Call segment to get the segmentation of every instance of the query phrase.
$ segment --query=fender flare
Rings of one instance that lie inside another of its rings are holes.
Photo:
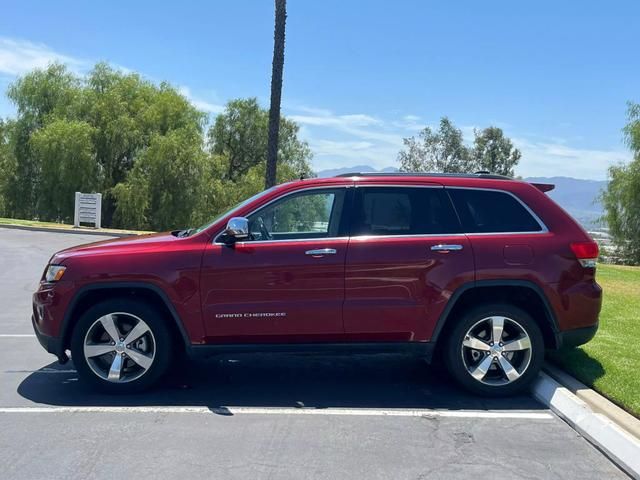
[[[88,284],[81,287],[74,295],[66,309],[61,327],[59,338],[61,339],[60,344],[60,354],[64,354],[66,344],[71,332],[71,328],[73,320],[73,313],[77,305],[87,293],[100,290],[131,289],[144,289],[152,292],[160,297],[171,316],[173,321],[177,327],[187,352],[190,352],[192,345],[186,330],[182,321],[174,306],[163,289],[153,283],[135,281],[137,282],[100,282]]]
[[[542,302],[546,315],[546,319],[552,330],[556,349],[562,345],[559,327],[555,313],[548,299],[540,286],[534,282],[527,280],[505,279],[499,279],[497,280],[484,280],[472,281],[465,283],[456,289],[452,295],[445,308],[438,319],[432,335],[431,342],[437,342],[440,334],[448,320],[453,309],[458,301],[465,292],[474,289],[486,287],[521,287],[530,289],[537,295]]]

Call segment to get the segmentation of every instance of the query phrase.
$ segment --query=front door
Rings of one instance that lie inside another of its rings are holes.
[[[370,342],[407,341],[430,341],[437,321],[453,292],[459,286],[474,279],[474,261],[470,243],[461,230],[458,218],[452,207],[450,199],[442,186],[425,187],[407,185],[403,186],[357,186],[352,213],[351,237],[346,262],[346,287],[344,313],[345,333],[348,340]]]
[[[343,233],[342,214],[347,188],[306,189],[284,196],[248,215],[251,239],[231,246],[213,242],[204,253],[201,283],[204,321],[208,343],[229,343],[333,342],[343,340],[342,306],[344,299],[344,273],[348,239]]]

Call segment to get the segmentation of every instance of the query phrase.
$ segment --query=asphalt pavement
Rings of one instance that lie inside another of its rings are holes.
[[[0,227],[0,466],[0,479],[174,478],[197,479],[448,479],[455,478],[592,479],[627,478],[615,465],[559,418],[529,396],[498,400],[473,397],[457,389],[443,373],[414,359],[396,356],[225,355],[202,361],[177,364],[159,387],[149,393],[127,396],[106,396],[93,392],[79,382],[72,362],[61,366],[41,348],[32,333],[30,321],[31,295],[51,254],[63,248],[108,237],[4,229]]]

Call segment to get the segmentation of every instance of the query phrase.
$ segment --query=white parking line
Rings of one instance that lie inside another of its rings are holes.
[[[33,413],[151,413],[178,414],[203,414],[234,415],[252,414],[269,415],[307,415],[362,416],[385,416],[439,418],[473,418],[506,419],[547,420],[555,418],[548,412],[477,411],[467,410],[402,409],[384,409],[306,408],[222,407],[209,408],[205,407],[147,406],[79,406],[77,407],[0,407],[0,413],[16,413],[20,414]]]
[[[0,334],[0,338],[30,338],[35,337],[35,334]]]

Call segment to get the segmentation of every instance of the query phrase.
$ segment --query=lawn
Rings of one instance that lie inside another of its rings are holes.
[[[604,290],[603,306],[600,318],[600,328],[595,338],[589,343],[581,347],[552,354],[551,361],[562,367],[572,375],[636,416],[640,418],[640,267],[605,265],[599,264],[597,274],[597,280]]]
[[[72,230],[77,229],[72,225],[59,223],[49,222],[8,218],[0,218],[0,225],[8,225],[39,228],[50,228],[62,230]],[[150,232],[129,230],[109,229],[98,229],[87,227],[82,227],[78,230],[98,231],[106,234],[112,233],[125,234],[131,233],[132,234],[151,233]]]

